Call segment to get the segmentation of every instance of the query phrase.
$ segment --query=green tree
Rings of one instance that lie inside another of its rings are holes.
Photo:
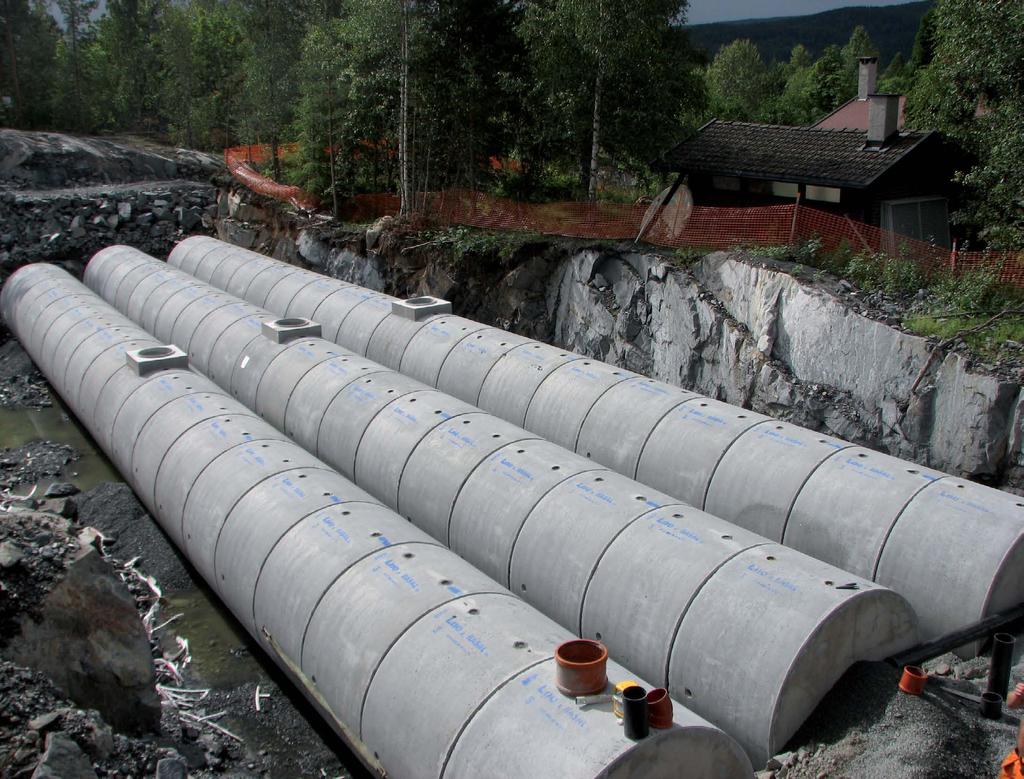
[[[882,93],[901,94],[905,95],[910,91],[913,85],[913,72],[911,67],[904,59],[902,53],[897,52],[878,80],[878,91]]]
[[[721,48],[707,70],[708,95],[710,112],[719,119],[749,121],[756,119],[761,112],[764,99],[767,76],[767,69],[755,44],[748,39],[734,41]]]
[[[684,36],[676,34],[688,7],[686,0],[537,0],[528,4],[520,30],[529,53],[537,107],[540,113],[538,128],[541,142],[576,154],[580,162],[580,177],[591,199],[596,196],[600,152],[616,154],[636,149],[635,135],[658,127],[645,123],[653,115],[644,101],[652,95],[650,86],[655,86],[663,105],[678,115],[683,101],[677,92],[692,59]]]
[[[117,128],[158,129],[155,112],[157,108],[156,97],[160,91],[152,87],[160,82],[160,62],[157,49],[157,38],[161,13],[168,4],[166,0],[108,0],[105,15],[98,21],[95,39],[91,45],[99,48],[100,61],[96,64],[102,73],[101,78],[112,112],[109,122]]]
[[[980,236],[995,247],[1024,248],[1024,34],[1024,4],[1005,2],[978,3],[967,0],[940,0],[934,8],[933,59],[917,73],[914,87],[908,98],[908,123],[917,128],[936,128],[971,152],[977,163],[959,174],[970,198],[956,218],[974,225]]]
[[[238,123],[240,93],[245,76],[243,67],[247,57],[247,45],[239,15],[231,5],[210,0],[196,0],[186,5],[169,5],[162,13],[154,47],[161,65],[157,95],[161,114],[175,142],[189,147],[216,150],[228,145],[234,140],[233,126]]]
[[[63,110],[58,114],[64,126],[80,130],[92,129],[91,110],[86,114],[85,108],[92,91],[88,95],[84,94],[91,84],[91,74],[86,65],[83,51],[91,38],[94,26],[90,16],[97,8],[97,0],[54,0],[63,18],[64,26],[63,46],[58,48],[58,61],[70,76],[69,93],[62,89],[57,96],[57,103]]]
[[[0,105],[0,123],[18,127],[35,128],[51,126],[53,122],[51,96],[55,88],[56,72],[56,50],[59,34],[55,20],[48,14],[44,0],[0,0],[0,96],[10,97],[10,105]]]

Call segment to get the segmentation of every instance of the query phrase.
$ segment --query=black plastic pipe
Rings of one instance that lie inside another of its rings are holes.
[[[996,633],[993,638],[991,654],[990,669],[988,680],[987,691],[999,695],[1001,699],[1005,700],[1008,692],[1010,675],[1015,639],[1010,633]]]
[[[633,740],[639,740],[647,737],[649,733],[647,691],[642,687],[634,685],[625,689],[623,693],[623,724],[626,737]]]

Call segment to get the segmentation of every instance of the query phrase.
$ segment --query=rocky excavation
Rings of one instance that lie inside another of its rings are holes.
[[[956,349],[941,356],[920,389],[910,390],[933,345],[894,326],[888,308],[913,303],[864,294],[831,279],[801,279],[791,266],[750,255],[718,255],[693,264],[653,253],[545,239],[519,241],[510,252],[472,255],[456,262],[429,236],[401,234],[382,224],[369,231],[291,216],[242,191],[185,182],[123,186],[119,183],[70,195],[34,194],[28,187],[66,186],[67,182],[18,174],[1,202],[25,204],[0,212],[0,261],[4,274],[25,263],[50,259],[79,270],[95,249],[118,241],[162,257],[181,235],[200,230],[394,295],[432,294],[453,299],[456,312],[571,348],[702,392],[1005,488],[1022,486],[1018,368],[1012,356],[987,370]],[[363,776],[359,762],[339,744],[208,594],[125,484],[106,482],[77,495],[75,469],[94,453],[50,437],[12,445],[0,435],[0,637],[0,776]],[[758,778],[988,776],[1014,743],[1018,719],[1012,711],[991,722],[949,689],[976,696],[985,689],[987,661],[944,656],[927,664],[934,677],[920,698],[897,692],[898,670],[884,663],[858,664],[846,674],[784,751],[763,767]],[[19,416],[55,411],[47,385],[15,341],[0,333],[0,407]],[[143,190],[151,220],[121,219],[117,209]],[[73,183],[89,185],[88,166],[82,166]],[[129,163],[117,163],[129,179],[139,174]],[[71,224],[86,206],[90,214],[75,229]],[[104,620],[82,617],[101,607]],[[14,222],[24,231],[7,243]]]

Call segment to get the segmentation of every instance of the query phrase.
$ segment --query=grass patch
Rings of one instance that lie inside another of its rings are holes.
[[[968,333],[963,336],[964,341],[973,352],[983,358],[992,360],[998,358],[1001,349],[1009,339],[1024,344],[1024,315],[1008,315],[978,333]],[[991,318],[991,315],[977,316],[944,316],[933,313],[913,314],[902,322],[906,328],[915,334],[928,337],[932,336],[942,340],[950,338],[962,331],[982,324]]]

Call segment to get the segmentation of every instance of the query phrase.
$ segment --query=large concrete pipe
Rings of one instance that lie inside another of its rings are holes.
[[[1024,499],[656,381],[637,374],[446,313],[408,317],[411,307],[392,297],[323,277],[204,236],[179,242],[168,262],[282,315],[308,317],[323,323],[324,337],[451,394],[678,499],[906,595],[919,615],[923,637],[933,639],[1024,601]]]
[[[154,334],[187,350],[196,365],[256,412],[422,528],[571,630],[604,641],[619,661],[675,691],[690,707],[736,736],[757,762],[780,749],[845,669],[857,659],[877,659],[914,640],[913,617],[902,597],[656,492],[454,398],[309,333],[308,319],[273,320],[268,312],[220,292],[131,248],[113,247],[96,254],[86,270],[86,283],[124,306],[136,297],[132,287],[149,289],[140,309],[155,311]],[[165,280],[157,287],[144,281],[149,277]]]
[[[4,284],[0,304],[5,321],[170,536],[245,627],[373,769],[394,777],[564,776],[583,777],[750,777],[750,763],[733,739],[677,703],[674,725],[637,743],[626,738],[608,704],[580,708],[556,691],[554,647],[572,635],[283,436],[207,379],[187,370],[185,357],[133,325],[60,269],[38,265],[20,270]],[[613,682],[633,677],[632,672],[611,662],[607,671]]]

